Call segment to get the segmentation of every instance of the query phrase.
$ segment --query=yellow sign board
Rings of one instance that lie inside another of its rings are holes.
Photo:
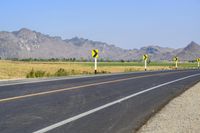
[[[173,61],[178,61],[179,60],[177,56],[176,55],[173,59]]]
[[[93,51],[92,49],[92,57],[94,58],[98,58],[99,57],[98,52],[99,54],[99,50],[98,49],[94,49]]]
[[[200,58],[197,58],[197,62],[200,62]]]
[[[148,55],[146,54],[144,55],[143,56],[143,60],[147,60],[148,59]]]

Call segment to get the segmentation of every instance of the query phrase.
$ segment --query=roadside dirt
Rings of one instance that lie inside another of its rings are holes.
[[[138,133],[199,133],[200,131],[200,82],[188,90],[178,97],[169,102],[169,103],[154,116],[148,120],[146,124],[141,127],[137,132]]]

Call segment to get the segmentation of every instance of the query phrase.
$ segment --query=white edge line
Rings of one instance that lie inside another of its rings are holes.
[[[48,131],[52,130],[56,128],[71,122],[79,119],[86,116],[101,110],[116,104],[122,102],[131,98],[147,92],[158,88],[166,85],[172,84],[172,83],[180,81],[186,79],[197,76],[199,76],[200,74],[199,72],[198,74],[196,74],[188,76],[181,78],[168,82],[155,86],[150,88],[133,94],[117,100],[106,104],[101,106],[85,112],[80,114],[67,119],[62,121],[49,126],[34,132],[32,133],[44,133]]]

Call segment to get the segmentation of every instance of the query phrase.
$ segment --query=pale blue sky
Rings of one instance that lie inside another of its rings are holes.
[[[138,48],[149,45],[157,45],[176,48],[183,47],[191,41],[194,41],[200,44],[200,0],[1,0],[0,5],[0,31],[14,31],[24,27],[54,36],[60,36],[64,39],[68,39],[76,36],[98,41],[106,42],[124,48],[132,49],[133,48]]]

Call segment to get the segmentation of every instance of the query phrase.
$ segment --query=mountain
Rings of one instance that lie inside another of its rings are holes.
[[[199,45],[196,43],[192,41],[192,42],[185,47],[182,51],[177,54],[180,58],[182,60],[193,60],[197,58],[198,57],[200,57],[200,45]]]
[[[67,45],[67,48],[65,42],[59,38],[53,37],[47,36],[49,35],[44,35],[38,32],[32,31],[28,29],[23,28],[21,30],[13,32],[1,32],[0,35],[0,57],[3,58],[21,58],[19,59],[26,58],[56,58],[54,57],[59,58],[74,56],[72,52],[75,48],[75,46],[70,44]]]
[[[71,39],[64,40],[60,37],[54,37],[30,30],[30,29],[23,28],[18,31],[10,32],[4,31],[0,32],[0,56],[2,59],[13,58],[17,58],[21,59],[28,58],[40,58],[44,59],[53,58],[64,58],[91,59],[91,49],[99,49],[100,58],[108,60],[139,60],[141,59],[143,54],[149,54],[152,60],[171,60],[173,56],[178,55],[184,60],[193,60],[198,57],[200,57],[200,47],[196,42],[192,42],[184,48],[178,49],[167,48],[158,46],[153,46],[143,47],[139,49],[131,49],[133,50],[124,49],[102,42],[89,40],[87,39],[75,37]]]

